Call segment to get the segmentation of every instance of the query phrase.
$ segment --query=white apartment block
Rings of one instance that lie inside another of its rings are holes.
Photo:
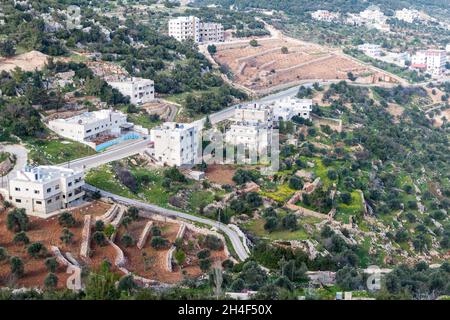
[[[367,55],[372,57],[376,57],[381,56],[381,46],[379,45],[367,43],[363,44],[358,46],[358,50],[362,51],[363,52]]]
[[[84,172],[81,170],[76,170],[54,166],[41,166],[37,167],[26,167],[22,170],[16,172],[16,176],[9,180],[8,193],[8,198],[16,207],[25,209],[28,214],[46,215],[55,211],[71,207],[80,203],[85,193],[82,188],[84,184]]]
[[[450,54],[450,44],[447,44],[446,46],[446,50],[447,54]]]
[[[65,119],[57,119],[49,122],[49,128],[59,135],[66,138],[84,143],[89,140],[103,135],[108,135],[119,136],[123,127],[129,127],[129,123],[127,121],[127,115],[119,111],[115,111],[110,109],[105,109],[92,112],[87,112],[77,116]]]
[[[387,19],[387,18],[378,6],[377,6],[371,5],[373,6],[369,6],[365,11],[360,12],[359,16],[368,23],[385,23]]]
[[[169,36],[173,37],[179,41],[184,41],[190,39],[194,40],[196,43],[200,42],[200,19],[193,16],[189,16],[187,17],[179,17],[169,20]]]
[[[395,11],[395,17],[396,19],[410,23],[413,23],[415,20],[419,20],[421,15],[419,11],[415,10],[411,10],[406,8],[401,9],[403,10],[399,10]]]
[[[327,10],[318,10],[311,13],[311,15],[312,19],[320,21],[332,22],[338,20],[340,16],[340,14],[339,13],[331,12]]]
[[[256,151],[260,154],[265,154],[265,151],[269,148],[271,144],[272,134],[272,127],[264,123],[246,122],[237,122],[231,125],[229,130],[227,130],[225,138],[226,143],[235,146],[242,146],[245,150]]]
[[[190,39],[194,40],[196,43],[205,42],[224,42],[224,29],[222,25],[217,23],[207,23],[201,22],[199,18],[192,16],[186,17],[179,17],[169,20],[169,36],[173,37],[179,41],[184,41]]]
[[[312,99],[300,99],[293,97],[290,97],[276,101],[272,105],[273,115],[274,121],[287,121],[291,120],[294,116],[298,116],[305,119],[310,119],[311,117],[310,115],[312,111],[312,106],[313,102]]]
[[[120,78],[115,81],[108,81],[108,84],[112,87],[118,90],[121,94],[130,98],[130,103],[137,105],[148,103],[154,100],[155,96],[154,81],[149,79],[137,78],[133,77],[131,78]]]
[[[446,50],[434,50],[430,49],[428,50],[424,50],[416,52],[416,54],[412,56],[411,66],[412,68],[421,69],[425,70],[432,75],[440,75],[445,72],[446,56]]]
[[[267,105],[256,103],[249,103],[251,104],[239,105],[235,109],[233,120],[236,122],[241,122],[258,123],[265,124],[271,126],[273,121],[273,112],[271,107]]]
[[[154,144],[152,155],[159,164],[171,166],[183,166],[196,164],[198,158],[201,154],[201,145],[199,129],[196,124],[188,124],[171,122],[167,122],[151,130],[150,135],[150,139]]]

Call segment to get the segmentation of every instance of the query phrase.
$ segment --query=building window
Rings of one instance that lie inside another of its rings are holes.
[[[17,187],[16,186],[15,191],[20,191],[20,188]]]
[[[47,199],[47,204],[49,204],[53,201],[50,199],[48,201]]]
[[[55,190],[59,190],[60,186],[58,185],[56,185],[55,188]]]
[[[38,190],[34,190],[35,195],[36,194],[39,194],[41,192]]]
[[[51,188],[48,188],[47,191],[47,193],[50,193],[51,192]]]
[[[21,203],[22,202],[21,199],[16,199],[15,202],[17,203]]]
[[[41,205],[42,203],[42,201],[36,201],[36,204]]]
[[[55,200],[59,200],[60,198],[60,196],[56,196]]]
[[[69,187],[72,186],[72,182],[69,182],[68,185]]]

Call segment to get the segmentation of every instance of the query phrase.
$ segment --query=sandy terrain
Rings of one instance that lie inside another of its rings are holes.
[[[33,71],[36,69],[42,69],[45,65],[49,57],[49,56],[37,51],[31,51],[26,53],[18,55],[14,57],[8,58],[0,58],[0,71],[6,71],[8,72],[18,67],[26,71]]]
[[[222,185],[226,184],[233,185],[235,184],[232,178],[234,176],[236,169],[231,166],[219,165],[208,165],[207,169],[206,170],[206,176],[209,181]]]

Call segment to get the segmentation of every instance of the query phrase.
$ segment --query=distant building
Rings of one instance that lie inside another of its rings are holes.
[[[340,16],[340,14],[335,12],[331,12],[327,10],[318,10],[311,13],[311,15],[312,19],[320,21],[331,22],[338,20]]]
[[[242,122],[257,123],[266,124],[270,126],[272,125],[273,117],[273,112],[271,107],[267,105],[256,103],[250,103],[237,106],[235,109],[233,120],[237,122]]]
[[[310,119],[310,114],[312,111],[312,99],[301,99],[291,97],[275,101],[272,105],[273,117],[274,121],[281,121],[279,120],[287,121],[291,120],[294,116],[298,116],[305,119]]]
[[[446,56],[446,50],[434,50],[430,49],[428,50],[424,50],[416,52],[416,54],[412,56],[411,65],[412,68],[424,70],[432,75],[440,75],[445,72]]]
[[[230,130],[227,130],[225,139],[226,143],[230,144],[234,146],[242,146],[244,150],[256,151],[260,154],[264,154],[271,144],[272,134],[272,127],[267,125],[263,123],[249,122],[236,122],[230,126]]]
[[[412,23],[416,20],[419,20],[421,15],[422,14],[418,11],[405,8],[401,9],[403,10],[399,10],[395,11],[395,17],[396,19],[410,23]]]
[[[379,45],[367,43],[363,44],[358,46],[358,50],[362,51],[363,52],[367,55],[373,57],[377,57],[381,55],[381,46]]]
[[[25,167],[23,170],[17,171],[16,176],[10,179],[8,189],[8,198],[16,207],[25,209],[27,213],[45,215],[55,211],[71,207],[80,203],[85,193],[82,189],[84,182],[84,174],[82,170],[76,170],[53,166],[41,166],[37,167]]]
[[[186,17],[179,17],[169,20],[169,36],[173,37],[179,41],[185,41],[189,39],[193,39],[196,43],[205,42],[224,42],[224,29],[222,25],[217,23],[206,23],[202,22],[199,18],[192,16]]]
[[[130,126],[127,121],[127,115],[119,111],[114,111],[109,109],[91,112],[87,112],[77,116],[66,119],[57,119],[49,122],[49,128],[59,135],[63,137],[83,143],[91,139],[104,135],[120,136],[122,128]]]
[[[200,155],[201,150],[199,128],[194,124],[188,124],[171,122],[167,122],[151,130],[150,135],[150,139],[154,144],[154,148],[152,155],[157,162],[163,165],[174,166],[194,165]]]
[[[447,54],[450,54],[450,44],[447,44],[446,46],[446,50]]]
[[[155,96],[154,81],[149,79],[137,78],[133,77],[131,78],[119,78],[115,81],[108,81],[108,84],[122,93],[122,95],[126,96],[130,98],[130,103],[137,105],[148,103],[154,100]]]

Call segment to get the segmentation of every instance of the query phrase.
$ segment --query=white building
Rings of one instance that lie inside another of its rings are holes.
[[[224,29],[222,25],[217,23],[205,23],[201,22],[199,18],[192,16],[186,17],[179,17],[169,20],[169,36],[173,37],[179,41],[184,41],[190,39],[194,40],[196,43],[205,42],[220,42],[224,41]]]
[[[360,12],[359,16],[368,23],[385,23],[387,19],[387,18],[378,6],[372,5],[365,10],[361,12]]]
[[[231,125],[229,130],[227,130],[225,138],[226,143],[236,146],[242,146],[244,150],[256,151],[260,154],[265,154],[265,150],[267,150],[271,144],[272,134],[272,127],[267,125],[268,124],[253,122],[246,122],[237,122]]]
[[[450,54],[450,44],[447,44],[446,46],[446,50],[447,54]]]
[[[61,209],[69,208],[80,203],[85,193],[82,189],[84,182],[84,174],[82,170],[76,170],[54,166],[40,166],[38,167],[25,167],[23,170],[17,171],[16,176],[10,179],[8,189],[8,198],[16,207],[26,209],[27,213],[32,214],[45,215]]]
[[[133,77],[131,78],[120,78],[115,81],[108,81],[109,85],[114,88],[121,92],[121,94],[130,98],[130,103],[137,105],[148,103],[154,100],[155,96],[154,81],[149,79],[137,78]]]
[[[150,135],[150,139],[154,144],[154,148],[152,154],[156,161],[163,165],[174,166],[180,166],[196,164],[198,158],[201,154],[201,144],[199,132],[199,128],[194,124],[188,124],[171,122],[167,122],[162,125],[151,130]]]
[[[436,50],[430,49],[428,50],[424,50],[416,52],[416,54],[412,56],[411,65],[412,68],[424,70],[432,75],[440,75],[445,72],[446,56],[446,50]]]
[[[311,13],[311,15],[312,19],[320,21],[331,22],[338,20],[340,16],[340,14],[335,12],[331,12],[327,10],[318,10]]]
[[[412,23],[416,20],[419,20],[421,15],[421,13],[420,12],[416,10],[412,10],[405,8],[401,9],[403,10],[399,10],[395,11],[395,17],[396,19],[410,23]]]
[[[119,111],[115,111],[110,109],[101,110],[92,112],[87,112],[77,116],[65,119],[57,119],[49,122],[49,128],[59,135],[69,139],[84,143],[89,140],[103,135],[119,136],[123,127],[129,127],[129,123],[127,121],[127,115]]]
[[[273,111],[271,107],[263,104],[255,103],[249,103],[251,104],[239,105],[235,109],[233,120],[236,122],[245,122],[266,124],[271,126],[273,121]]]
[[[367,55],[373,57],[377,57],[381,55],[381,46],[379,45],[367,43],[363,44],[358,46],[358,50],[362,51],[363,52]]]
[[[274,121],[281,121],[279,120],[287,121],[291,120],[294,116],[298,116],[308,120],[312,117],[309,116],[312,111],[312,103],[313,105],[312,99],[300,99],[293,97],[290,97],[276,101],[272,105],[273,115]]]

